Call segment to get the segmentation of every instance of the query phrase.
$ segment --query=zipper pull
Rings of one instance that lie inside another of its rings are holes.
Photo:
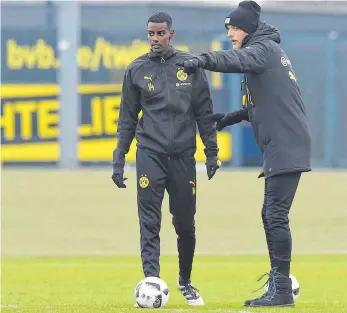
[[[161,56],[161,63],[165,63],[165,60],[163,56]]]

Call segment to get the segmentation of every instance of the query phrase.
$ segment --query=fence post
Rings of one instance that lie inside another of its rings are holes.
[[[77,61],[78,50],[80,43],[80,5],[79,1],[56,1],[58,18],[57,29],[57,45],[59,53],[60,65],[58,72],[58,81],[60,88],[59,100],[60,106],[59,138],[60,152],[59,164],[61,168],[74,168],[78,166],[78,145],[79,135],[78,131],[80,115],[80,98],[78,90],[79,84],[79,71]]]
[[[229,78],[228,87],[229,88],[228,92],[229,112],[240,109],[241,107],[242,96],[241,91],[241,74],[228,74]],[[231,126],[232,142],[232,167],[238,167],[242,166],[242,161],[243,157],[242,152],[242,148],[243,142],[241,124],[238,124]]]
[[[338,134],[337,132],[338,128],[337,121],[338,110],[338,106],[337,102],[336,95],[337,90],[335,90],[336,84],[335,80],[336,76],[336,41],[339,37],[339,33],[335,31],[331,31],[328,35],[329,42],[327,46],[327,56],[326,69],[325,102],[325,130],[324,134],[325,146],[325,158],[328,162],[327,167],[335,167],[337,164],[337,158],[338,158],[335,139]]]

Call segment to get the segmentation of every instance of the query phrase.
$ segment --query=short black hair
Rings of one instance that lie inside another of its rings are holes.
[[[147,24],[151,22],[154,23],[166,23],[169,29],[173,28],[172,27],[172,19],[170,15],[165,12],[158,12],[156,13],[155,13],[149,17]]]

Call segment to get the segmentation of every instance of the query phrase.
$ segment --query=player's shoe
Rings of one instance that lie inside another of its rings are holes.
[[[184,297],[186,298],[188,305],[193,306],[204,306],[204,302],[202,298],[199,294],[199,291],[190,283],[186,284],[180,284],[179,283],[178,288]]]
[[[291,279],[278,272],[276,268],[273,268],[267,275],[269,276],[268,281],[268,289],[261,297],[251,300],[245,301],[244,305],[248,307],[294,307],[294,301],[292,291]],[[260,279],[265,276],[263,275]],[[260,287],[263,288],[264,286]]]

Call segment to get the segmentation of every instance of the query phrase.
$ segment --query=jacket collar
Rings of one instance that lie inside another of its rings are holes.
[[[169,46],[167,50],[166,50],[162,53],[157,53],[150,50],[148,54],[150,59],[158,59],[159,62],[163,58],[165,61],[169,59],[176,53],[176,49],[171,46]]]
[[[266,40],[271,40],[279,44],[281,41],[281,37],[279,31],[274,27],[270,25],[265,22],[259,22],[257,30],[253,33],[247,35],[244,39],[242,43],[242,47],[240,48],[244,48],[254,42],[259,40],[263,40],[268,39]]]

